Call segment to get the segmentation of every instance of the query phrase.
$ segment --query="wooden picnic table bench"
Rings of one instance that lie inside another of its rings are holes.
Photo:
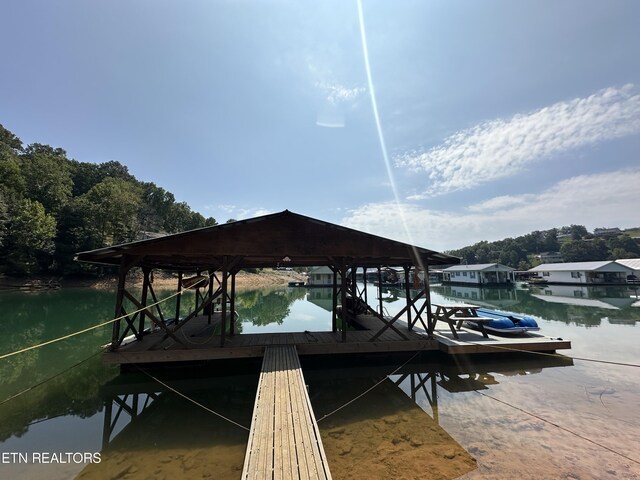
[[[489,338],[483,324],[493,321],[495,319],[478,316],[477,312],[478,306],[470,304],[456,304],[446,305],[432,304],[433,307],[436,307],[434,314],[437,320],[443,321],[448,324],[455,339],[460,339],[457,330],[461,330],[462,324],[466,321],[476,323],[483,336]]]

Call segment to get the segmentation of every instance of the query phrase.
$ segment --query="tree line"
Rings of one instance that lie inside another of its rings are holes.
[[[581,225],[573,225],[541,231],[535,231],[522,236],[492,242],[482,241],[470,246],[446,252],[452,255],[461,257],[463,263],[471,264],[498,263],[509,266],[518,270],[526,270],[541,263],[537,256],[545,252],[559,252],[564,262],[598,261],[640,257],[640,243],[626,232],[616,235],[602,237],[596,236]]]
[[[178,202],[173,194],[151,182],[142,182],[130,174],[127,167],[116,161],[94,164],[68,158],[65,150],[37,143],[24,146],[19,138],[0,124],[0,273],[12,275],[37,274],[50,274],[64,276],[95,271],[91,266],[83,265],[73,260],[75,253],[139,239],[142,232],[173,233],[218,224],[213,217],[207,218],[191,209],[185,202]]]

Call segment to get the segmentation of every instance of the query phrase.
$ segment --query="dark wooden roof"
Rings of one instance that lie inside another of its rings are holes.
[[[102,264],[119,265],[125,255],[137,265],[158,269],[185,271],[215,269],[222,267],[224,256],[234,258],[234,268],[289,266],[307,266],[336,265],[343,260],[350,265],[375,267],[380,266],[459,264],[459,258],[358,231],[290,212],[286,210],[282,212],[215,226],[80,253],[75,257],[78,261]]]

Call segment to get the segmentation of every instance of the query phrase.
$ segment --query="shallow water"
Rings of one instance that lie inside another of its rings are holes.
[[[456,362],[431,355],[389,376],[406,359],[392,358],[373,365],[366,361],[326,366],[303,362],[305,377],[334,478],[640,478],[640,459],[637,453],[640,425],[636,412],[640,401],[640,373],[636,367],[528,356],[460,359]],[[109,342],[110,331],[99,330],[0,361],[0,402],[60,372],[64,373],[0,406],[0,478],[240,478],[248,432],[170,392],[141,371],[120,375],[115,368],[103,366],[98,356],[73,366],[99,351],[99,345]],[[607,289],[577,292],[539,292],[433,287],[432,302],[471,301],[535,316],[544,333],[572,340],[571,356],[639,364],[640,313],[633,289]],[[0,340],[0,352],[7,352],[92,325],[113,316],[113,294],[80,289],[33,294],[5,293],[0,295],[5,333]],[[204,405],[246,427],[250,424],[259,363],[248,373],[235,372],[226,364],[207,368],[153,372],[158,378]],[[329,328],[331,300],[319,291],[296,289],[270,290],[250,293],[237,301],[244,331],[286,330],[300,324],[298,331]],[[33,453],[68,453],[100,453],[101,463],[33,463]],[[404,307],[402,292],[389,290],[383,293],[384,306],[390,314]],[[353,400],[378,382],[377,387],[359,399]],[[322,418],[347,403],[346,407]]]

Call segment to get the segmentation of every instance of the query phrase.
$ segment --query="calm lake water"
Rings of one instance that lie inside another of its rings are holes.
[[[585,478],[640,479],[640,417],[640,371],[637,367],[533,355],[450,360],[433,354],[390,375],[404,360],[396,359],[321,366],[303,362],[306,381],[334,478],[465,478]],[[140,372],[124,373],[101,364],[99,347],[111,339],[109,326],[0,361],[0,426],[0,478],[30,479],[105,478],[240,478],[248,432],[192,404]],[[572,340],[572,350],[560,352],[571,356],[640,365],[640,292],[625,288],[548,287],[540,290],[507,290],[444,286],[431,288],[433,303],[464,301],[533,315],[546,335]],[[34,293],[0,293],[1,324],[0,355],[111,319],[114,306],[113,292],[76,289]],[[241,293],[237,304],[243,332],[330,330],[330,291],[282,288]],[[233,372],[227,364],[207,368],[173,369],[152,373],[176,389],[243,426],[249,427],[258,377],[257,367]],[[404,306],[403,291],[386,290],[383,295],[384,308],[392,315]],[[80,462],[66,453],[100,454],[101,463]],[[337,412],[324,417],[379,382],[378,387]],[[369,290],[370,303],[377,292]],[[25,390],[18,398],[4,401]],[[175,308],[169,301],[167,313]]]

